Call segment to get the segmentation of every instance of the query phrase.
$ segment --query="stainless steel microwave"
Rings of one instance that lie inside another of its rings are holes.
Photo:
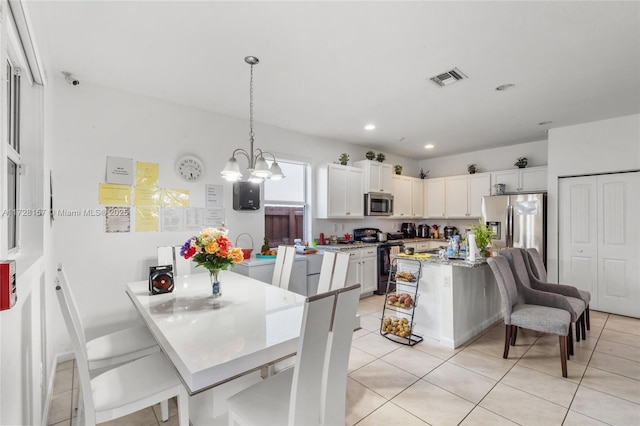
[[[391,216],[393,213],[393,195],[384,193],[365,193],[364,196],[364,208],[366,216]]]

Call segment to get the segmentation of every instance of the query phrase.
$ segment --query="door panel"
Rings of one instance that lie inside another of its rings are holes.
[[[597,255],[597,205],[596,176],[559,179],[559,282],[576,286],[578,289],[589,291],[592,296],[590,308],[598,310],[597,285],[597,274],[598,270]]]
[[[598,229],[599,238],[598,251],[600,259],[598,280],[599,302],[600,309],[609,312],[636,317],[640,317],[640,251],[637,243],[640,239],[637,221],[640,208],[640,173],[623,173],[619,174],[598,176]]]

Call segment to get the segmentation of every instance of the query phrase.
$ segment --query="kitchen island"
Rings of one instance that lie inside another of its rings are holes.
[[[417,291],[417,301],[414,313],[414,333],[421,336],[437,339],[446,347],[457,348],[492,325],[501,318],[501,299],[495,279],[485,259],[480,259],[473,262],[465,260],[443,259],[437,256],[430,256],[419,253],[415,255],[396,255],[392,257],[401,263],[403,259],[418,259],[422,265],[422,272]],[[399,282],[397,291],[405,291]]]

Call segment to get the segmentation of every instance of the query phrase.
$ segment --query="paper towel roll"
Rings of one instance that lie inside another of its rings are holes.
[[[467,234],[468,244],[468,260],[471,261],[475,261],[476,257],[477,247],[474,233],[469,233]]]

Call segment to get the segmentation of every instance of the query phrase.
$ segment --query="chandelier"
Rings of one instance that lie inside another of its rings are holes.
[[[254,149],[253,112],[253,67],[259,63],[259,59],[253,56],[248,56],[244,58],[246,63],[250,65],[251,70],[250,75],[250,130],[249,134],[250,148],[249,152],[241,148],[234,149],[231,157],[227,162],[221,174],[224,179],[230,181],[239,181],[243,176],[235,155],[242,154],[247,158],[248,162],[249,181],[258,183],[265,179],[275,180],[279,180],[285,177],[276,160],[275,156],[258,148]],[[268,155],[274,158],[270,168],[263,155]]]

